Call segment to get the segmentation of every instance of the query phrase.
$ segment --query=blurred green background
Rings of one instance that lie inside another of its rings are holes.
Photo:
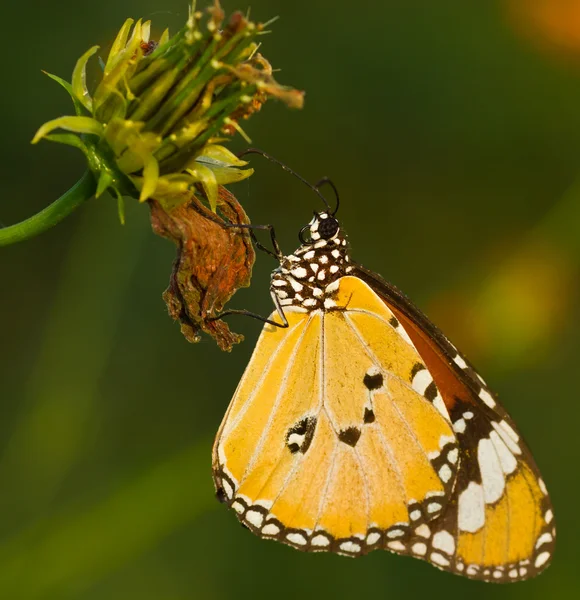
[[[108,197],[89,202],[58,227],[26,243],[0,249],[0,598],[108,600],[355,597],[506,598],[578,598],[578,515],[580,311],[578,301],[580,241],[580,7],[562,0],[510,0],[470,3],[448,0],[412,2],[405,0],[344,2],[253,0],[253,19],[281,16],[261,48],[279,72],[278,80],[307,90],[305,110],[295,113],[272,101],[245,127],[255,143],[313,181],[326,174],[334,179],[342,195],[341,219],[350,236],[355,258],[404,289],[473,360],[498,393],[531,446],[551,492],[559,527],[557,551],[551,568],[537,580],[501,587],[464,580],[414,560],[379,552],[357,559],[305,554],[252,536],[214,499],[210,465],[212,440],[261,327],[249,319],[229,320],[248,340],[229,354],[222,354],[209,338],[190,346],[167,316],[161,294],[167,284],[175,248],[150,232],[147,207],[129,201],[126,227],[118,224],[115,202]],[[40,123],[72,111],[66,93],[39,71],[44,69],[69,79],[76,59],[95,42],[107,48],[126,16],[152,18],[155,31],[180,28],[187,14],[187,0],[12,2],[3,7],[2,144],[0,166],[0,220],[8,225],[35,213],[70,187],[84,170],[80,152],[45,142],[31,148],[29,142]],[[296,233],[318,206],[316,197],[284,172],[256,156],[254,177],[231,188],[256,222],[276,224],[282,247],[289,252],[297,245]],[[269,312],[268,276],[275,263],[259,254],[251,290],[239,291],[230,306]],[[223,0],[226,11],[248,6]]]

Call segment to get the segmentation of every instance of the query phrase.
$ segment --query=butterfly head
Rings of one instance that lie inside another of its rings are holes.
[[[320,240],[330,241],[336,239],[340,236],[340,225],[337,219],[331,214],[323,212],[321,213],[315,213],[313,219],[305,226],[300,230],[299,239],[303,245],[310,245]]]

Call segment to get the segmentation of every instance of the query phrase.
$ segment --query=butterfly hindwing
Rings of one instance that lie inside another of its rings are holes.
[[[436,552],[434,562],[437,566],[477,579],[500,582],[526,579],[538,573],[548,565],[553,553],[555,538],[553,512],[548,494],[532,456],[510,417],[469,362],[422,313],[395,288],[375,275],[361,268],[356,271],[376,290],[407,332],[432,374],[449,413],[459,445],[460,465],[453,494],[444,514],[433,524],[428,552]]]
[[[303,550],[332,551],[354,556],[379,547],[410,554],[409,541],[442,513],[451,495],[456,474],[458,448],[447,411],[426,368],[409,339],[392,325],[393,315],[376,294],[358,278],[344,277],[331,290],[333,310],[310,312],[287,310],[288,330],[266,326],[218,434],[214,448],[214,477],[219,495],[232,506],[243,523],[263,537],[277,539]]]

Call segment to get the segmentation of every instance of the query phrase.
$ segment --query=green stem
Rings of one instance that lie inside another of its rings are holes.
[[[0,246],[5,246],[30,239],[56,225],[67,216],[81,204],[92,197],[96,190],[97,184],[91,172],[87,171],[77,183],[58,199],[43,210],[35,215],[17,224],[0,229]]]

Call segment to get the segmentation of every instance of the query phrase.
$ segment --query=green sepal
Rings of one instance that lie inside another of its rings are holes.
[[[99,46],[93,46],[80,57],[77,62],[73,71],[72,80],[72,88],[74,96],[89,112],[92,112],[93,102],[86,85],[86,65],[90,57],[98,51]]]
[[[44,123],[37,131],[31,143],[35,144],[41,139],[56,129],[60,128],[78,133],[96,135],[100,137],[103,135],[104,129],[103,125],[94,119],[89,117],[79,116],[64,116]]]
[[[96,198],[100,197],[109,187],[113,181],[112,175],[106,171],[101,171],[98,178],[97,189],[95,195]]]
[[[104,76],[106,77],[116,65],[121,56],[119,56],[124,50],[131,27],[135,20],[129,17],[124,23],[119,31],[111,48],[104,69]]]
[[[50,134],[43,136],[46,140],[71,146],[79,149],[86,154],[88,153],[87,147],[83,141],[80,137],[74,134],[70,133],[62,133],[60,134]]]
[[[195,181],[200,182],[204,190],[212,211],[216,213],[218,194],[218,182],[215,174],[210,168],[201,164],[196,161],[193,161],[186,166],[185,170],[192,176]]]

